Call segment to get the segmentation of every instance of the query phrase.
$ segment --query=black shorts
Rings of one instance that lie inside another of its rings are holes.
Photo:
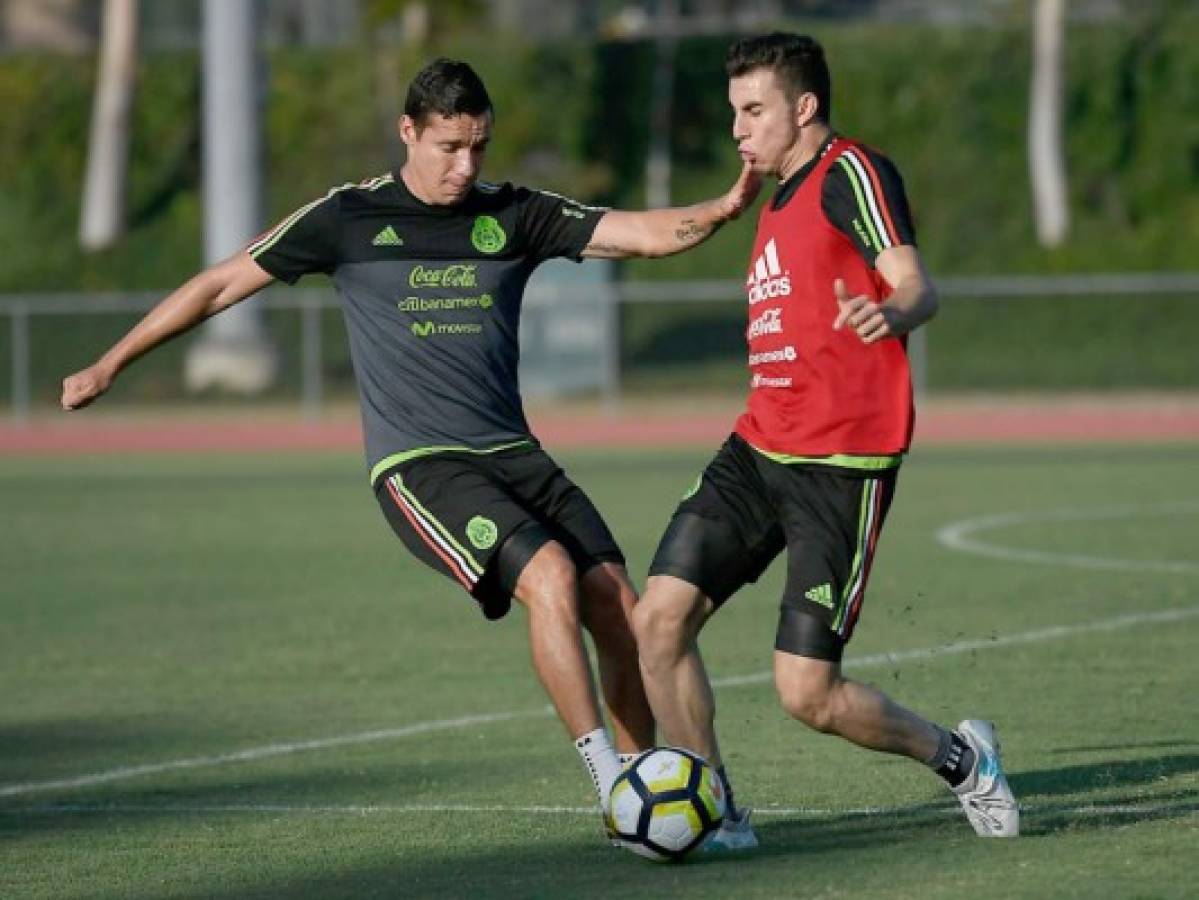
[[[781,651],[838,662],[860,615],[866,585],[881,529],[894,494],[898,468],[864,471],[807,463],[778,463],[753,448],[736,433],[728,439],[705,470],[694,489],[680,503],[662,539],[650,569],[650,575],[672,575],[697,586],[718,606],[745,584],[756,581],[784,547],[787,551],[787,571],[775,647]]]
[[[407,460],[386,471],[376,482],[375,494],[389,523],[408,549],[420,560],[460,584],[479,604],[487,618],[501,618],[508,610],[519,571],[500,571],[500,551],[508,539],[519,532],[524,539],[521,569],[539,543],[554,539],[566,549],[580,575],[601,562],[625,562],[608,527],[590,500],[541,448],[531,445],[484,453],[447,451]]]

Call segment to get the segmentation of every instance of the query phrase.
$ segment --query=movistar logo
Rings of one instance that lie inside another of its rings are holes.
[[[371,243],[375,246],[402,246],[404,242],[398,235],[392,226],[388,225],[379,232],[373,239]]]
[[[824,583],[806,591],[804,595],[808,600],[831,609],[833,608],[832,586],[828,583]]]
[[[507,236],[500,224],[493,216],[478,216],[475,220],[471,234],[471,239],[474,247],[482,253],[493,254],[499,252],[506,244]]]
[[[410,327],[412,334],[418,338],[468,336],[483,334],[484,324],[475,322],[436,322],[428,320],[424,322],[413,322]]]

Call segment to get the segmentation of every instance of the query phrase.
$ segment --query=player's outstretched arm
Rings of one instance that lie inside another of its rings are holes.
[[[582,256],[593,258],[659,257],[681,252],[697,245],[709,237],[725,222],[735,218],[753,203],[761,186],[760,177],[746,163],[735,183],[725,195],[692,206],[641,211],[612,210],[605,213],[599,222]]]
[[[850,297],[844,281],[837,279],[832,286],[839,310],[833,329],[848,327],[853,329],[864,343],[873,343],[887,337],[897,337],[913,330],[926,322],[935,315],[939,305],[935,289],[915,247],[910,245],[901,245],[886,249],[878,257],[875,264],[877,269],[893,287],[892,293],[880,304],[863,295]]]
[[[65,410],[79,409],[89,404],[106,392],[117,375],[133,361],[163,343],[260,290],[274,280],[244,251],[201,272],[163,299],[135,326],[92,365],[64,379],[61,404]]]

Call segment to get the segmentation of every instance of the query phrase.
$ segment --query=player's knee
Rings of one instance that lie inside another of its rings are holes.
[[[794,685],[790,685],[786,688],[779,687],[778,693],[780,702],[784,710],[793,718],[819,732],[832,733],[835,719],[834,707],[830,693],[818,687],[804,688]]]
[[[566,550],[556,543],[546,543],[537,553],[521,573],[517,582],[516,597],[534,614],[577,619],[579,615],[579,606],[576,569]]]
[[[675,657],[688,642],[688,621],[684,612],[666,603],[656,602],[652,595],[647,595],[634,607],[632,621],[639,654],[645,662],[652,663]]]
[[[593,631],[625,637],[632,641],[630,617],[637,601],[636,593],[621,569],[615,571],[601,564],[593,568],[583,576],[581,583],[582,600],[588,627]]]

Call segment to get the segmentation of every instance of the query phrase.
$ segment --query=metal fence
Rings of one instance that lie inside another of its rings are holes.
[[[620,305],[691,302],[741,304],[744,286],[738,281],[619,281],[604,285],[529,285],[522,325],[522,349],[527,333],[539,333],[537,353],[523,349],[523,364],[536,369],[531,393],[552,385],[569,390],[586,386],[613,401],[621,391],[619,315]],[[943,298],[1000,302],[1042,298],[1125,296],[1132,298],[1199,296],[1199,272],[1044,276],[949,277],[936,279]],[[146,312],[161,299],[162,293],[0,294],[0,316],[8,320],[10,369],[10,417],[14,423],[25,423],[31,413],[31,319],[43,316],[89,316]],[[326,335],[321,313],[338,306],[332,289],[270,289],[263,300],[265,309],[297,312],[300,322],[297,350],[300,404],[306,417],[320,417],[326,394],[324,360]],[[926,383],[929,352],[924,330],[915,331],[909,348],[918,392]],[[585,373],[586,384],[565,382],[554,373],[569,370],[574,374]],[[556,348],[552,335],[565,333],[569,349]],[[565,304],[567,316],[552,320],[545,316]]]

